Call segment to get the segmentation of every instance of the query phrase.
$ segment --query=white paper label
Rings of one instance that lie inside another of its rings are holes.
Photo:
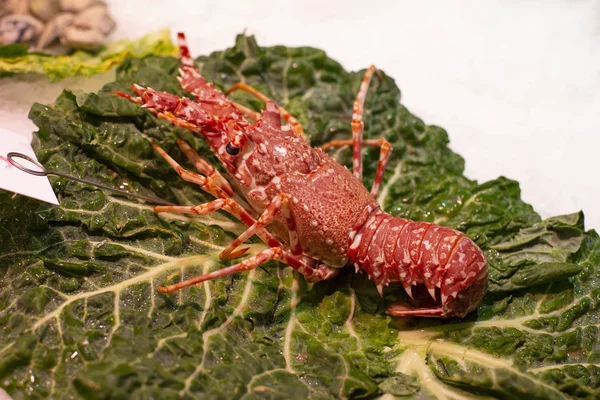
[[[7,153],[12,152],[18,152],[29,156],[36,160],[37,159],[29,142],[22,136],[10,131],[0,128],[0,188],[56,205],[60,205],[47,177],[32,175],[22,171],[10,164],[7,159]]]

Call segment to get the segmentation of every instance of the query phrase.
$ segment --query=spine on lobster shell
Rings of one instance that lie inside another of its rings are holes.
[[[487,261],[482,251],[471,239],[461,232],[427,222],[417,222],[402,218],[392,216],[380,210],[374,210],[362,225],[350,238],[348,256],[358,269],[362,269],[375,283],[381,295],[383,287],[396,282],[400,283],[411,298],[415,296],[415,289],[426,289],[431,299],[438,302],[447,313],[451,308],[453,316],[465,315],[477,307],[481,301],[487,285]]]

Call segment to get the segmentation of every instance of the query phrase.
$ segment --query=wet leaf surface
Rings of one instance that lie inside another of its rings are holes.
[[[156,286],[222,267],[217,255],[244,227],[220,212],[203,218],[153,213],[149,205],[64,179],[51,179],[62,206],[54,207],[5,192],[0,193],[0,386],[15,398],[299,398],[364,398],[385,394],[418,398],[463,399],[471,398],[592,399],[600,395],[599,361],[600,239],[594,231],[585,232],[582,213],[541,220],[531,207],[521,201],[518,183],[504,178],[480,184],[463,177],[464,160],[449,149],[446,131],[426,124],[400,104],[400,91],[386,74],[374,81],[366,102],[366,137],[386,137],[395,148],[378,201],[391,214],[452,226],[465,232],[485,250],[490,262],[490,290],[479,309],[464,320],[398,319],[384,315],[387,304],[405,295],[391,287],[380,299],[372,282],[348,269],[331,281],[311,285],[288,268],[272,263],[252,272],[210,282],[169,295],[157,293]],[[182,180],[152,150],[149,139],[156,139],[166,151],[187,166],[174,140],[180,136],[215,164],[202,140],[109,93],[128,89],[132,82],[184,95],[176,79],[178,59],[150,57],[126,60],[118,69],[117,80],[96,94],[64,92],[53,105],[34,104],[30,116],[39,128],[35,144],[40,161],[48,168],[190,206],[206,202],[209,196]],[[196,60],[205,75],[223,89],[242,79],[277,100],[299,119],[315,145],[350,136],[351,106],[363,72],[349,73],[319,49],[258,46],[251,37],[238,36],[235,47]],[[365,150],[366,184],[369,188],[378,158],[377,150]],[[243,93],[234,93],[235,100],[259,110],[261,105]],[[336,151],[339,161],[350,165],[350,149]],[[264,246],[254,241],[253,253]]]

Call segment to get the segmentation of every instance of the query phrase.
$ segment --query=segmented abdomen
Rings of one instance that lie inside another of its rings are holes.
[[[417,222],[393,216],[378,210],[371,213],[368,219],[350,240],[348,256],[359,268],[364,270],[375,283],[380,293],[389,283],[399,282],[412,298],[414,286],[422,282],[433,299],[440,301],[445,311],[452,309],[452,315],[464,315],[477,307],[481,301],[487,287],[487,261],[481,249],[463,233],[453,229],[426,222]]]

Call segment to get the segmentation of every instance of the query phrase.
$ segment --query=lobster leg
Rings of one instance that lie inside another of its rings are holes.
[[[377,169],[371,192],[375,196],[377,195],[383,178],[383,173],[391,155],[392,148],[390,143],[384,138],[377,139],[363,140],[362,139],[361,144],[367,146],[371,146],[380,147],[380,155]],[[333,140],[321,146],[322,151],[334,147],[339,147],[354,144],[354,140]]]
[[[364,129],[363,117],[364,105],[365,100],[372,77],[376,69],[374,65],[371,65],[367,70],[362,80],[359,91],[353,106],[352,123],[351,123],[353,138],[353,175],[362,181],[362,159],[361,146],[363,142],[362,137]]]
[[[332,278],[338,275],[342,268],[335,268],[330,266],[326,264],[319,264],[317,267],[318,274],[315,274],[314,277],[305,277],[308,283],[313,283],[322,280],[327,280]]]
[[[153,148],[157,151],[162,158],[166,160],[169,164],[181,177],[183,179],[188,182],[194,183],[200,186],[203,190],[217,198],[230,198],[230,196],[213,181],[213,179],[194,173],[185,169],[169,155],[153,140],[152,143]]]
[[[181,139],[177,139],[177,143],[179,147],[189,160],[200,173],[210,178],[231,197],[233,197],[235,192],[227,180],[223,177],[221,173],[215,169],[212,165],[201,157],[194,149]]]
[[[175,213],[179,213],[199,215],[205,215],[222,209],[228,211],[228,209],[231,209],[232,204],[232,200],[227,198],[223,199],[221,198],[196,206],[155,206],[154,211],[158,213],[164,212]]]
[[[281,193],[274,197],[263,213],[256,222],[230,244],[220,255],[220,259],[230,259],[235,258],[244,253],[248,249],[234,250],[239,246],[246,241],[256,233],[258,229],[264,228],[272,223],[278,213],[282,211],[287,221],[288,227],[290,245],[292,254],[299,255],[303,252],[298,238],[298,234],[296,228],[296,223],[291,213],[289,202],[291,198],[289,195]]]
[[[295,256],[289,254],[280,247],[272,247],[261,252],[241,262],[212,272],[201,276],[186,280],[182,282],[164,287],[160,286],[156,289],[162,293],[170,293],[180,289],[195,285],[202,282],[214,279],[253,269],[270,260],[276,260],[287,264],[312,281],[316,281],[331,277],[332,276],[320,276],[321,270],[313,268]]]
[[[288,221],[290,234],[290,247],[299,254],[290,254],[281,248],[281,243],[233,266],[199,277],[166,287],[159,287],[159,291],[167,293],[208,280],[255,268],[270,260],[278,260],[287,264],[306,277],[307,281],[312,282],[333,278],[339,273],[339,269],[333,268],[325,264],[319,264],[315,269],[300,258],[301,249],[295,228],[295,224],[289,205],[290,196],[285,194],[279,194],[270,204],[260,218],[241,235],[232,242],[220,255],[220,259],[232,259],[240,256],[248,250],[248,248],[233,251],[254,234],[259,234],[264,227],[271,223],[279,211],[283,211]],[[204,215],[221,209],[231,212],[231,206],[235,203],[230,199],[218,199],[195,207],[175,206],[161,206],[154,208],[158,212],[177,212]]]
[[[406,316],[435,317],[441,317],[443,314],[443,307],[414,307],[406,303],[395,303],[390,306],[385,312],[390,315],[403,317]]]
[[[206,209],[211,210],[200,215],[203,215],[219,209],[223,209],[238,219],[247,226],[251,226],[256,223],[255,219],[246,209],[233,199],[210,178],[194,173],[183,168],[171,157],[154,141],[153,146],[158,153],[170,164],[183,179],[189,182],[198,184],[200,188],[218,199],[224,200],[224,204],[211,202],[196,207],[184,206],[154,206],[154,212],[173,212],[195,214],[199,214]],[[271,247],[281,246],[281,244],[273,235],[263,228],[258,228],[256,233],[258,237]],[[221,205],[221,207],[215,208],[216,205]]]
[[[260,100],[265,104],[272,100],[268,97],[252,87],[243,82],[238,82],[226,91],[226,96],[236,90],[241,90],[246,92],[256,97]],[[288,111],[281,106],[278,105],[279,110],[283,119],[287,122],[294,132],[300,136],[304,137],[304,133],[302,128],[300,124],[296,118],[291,115]]]

